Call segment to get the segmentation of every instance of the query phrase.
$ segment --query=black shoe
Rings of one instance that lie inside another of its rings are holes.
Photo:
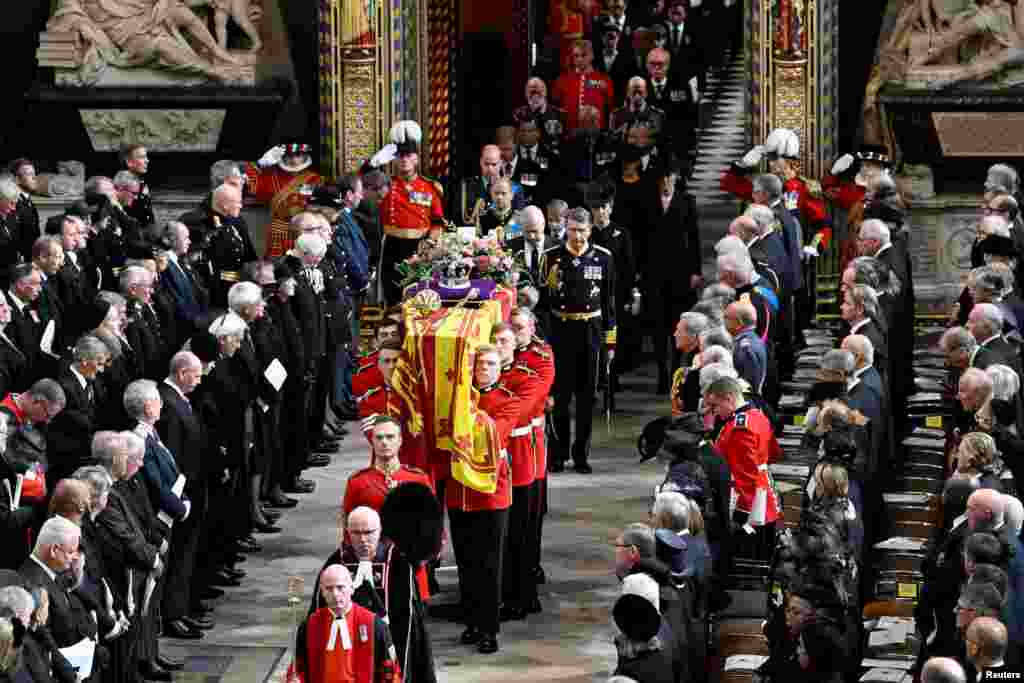
[[[521,607],[517,605],[502,605],[500,612],[500,621],[504,622],[511,621],[516,621],[525,619],[526,615],[526,611]]]
[[[480,642],[485,635],[474,626],[468,626],[463,632],[460,637],[460,643],[467,645],[471,645]]]
[[[592,467],[586,462],[576,463],[573,468],[576,473],[583,474],[591,474],[593,471]]]
[[[307,467],[325,467],[330,465],[332,461],[329,455],[322,453],[314,453],[308,457],[304,465]]]
[[[200,631],[212,629],[215,624],[212,618],[208,617],[202,617],[198,618],[190,617],[183,617],[180,621],[191,629]]]
[[[282,496],[270,499],[266,505],[266,507],[273,509],[287,509],[296,507],[298,503],[297,499],[286,497],[288,496]]]
[[[254,524],[254,533],[271,534],[279,533],[282,531],[281,527],[265,522],[263,523],[258,523]]]
[[[161,654],[156,657],[155,662],[159,667],[168,671],[174,671],[181,670],[184,666],[184,660],[172,658],[166,655]]]
[[[192,616],[197,616],[201,617],[210,614],[214,613],[214,607],[200,601],[198,603],[193,605],[190,611]]]
[[[190,640],[198,640],[203,638],[204,634],[199,630],[191,628],[181,620],[176,620],[165,622],[163,630],[163,635],[167,637]]]
[[[237,564],[245,562],[247,558],[244,554],[233,553],[229,553],[225,558],[225,562],[230,565],[233,566]]]
[[[233,587],[237,587],[241,586],[241,581],[223,574],[222,572],[216,572],[210,577],[209,582],[210,586]]]
[[[249,553],[260,552],[263,547],[254,541],[247,538],[237,540],[236,543],[238,550],[244,553]]]
[[[497,652],[499,648],[496,635],[486,634],[481,637],[477,648],[479,653],[484,654],[492,654]]]
[[[316,487],[315,482],[301,478],[297,478],[283,487],[284,493],[297,494],[308,494],[314,492]]]
[[[534,568],[533,573],[534,582],[539,585],[546,583],[546,575],[544,569],[539,565]]]
[[[542,606],[538,598],[534,597],[525,607],[526,614],[536,614],[542,612]]]
[[[548,464],[548,468],[549,472],[556,473],[560,473],[564,471],[565,465],[563,461],[557,460],[551,460]]]
[[[248,574],[243,570],[237,569],[229,567],[224,567],[220,569],[220,573],[222,573],[227,576],[236,579],[240,579],[244,578]]]
[[[172,681],[172,674],[168,671],[162,669],[152,662],[146,661],[140,661],[138,665],[138,672],[146,681]]]
[[[268,523],[275,524],[280,520],[282,516],[281,513],[270,510],[269,509],[261,508],[261,513],[264,518]]]
[[[202,600],[212,600],[220,598],[224,596],[224,591],[211,586],[206,586],[199,591],[198,597]]]

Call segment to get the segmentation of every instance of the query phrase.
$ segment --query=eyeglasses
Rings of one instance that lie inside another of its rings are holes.
[[[349,535],[354,537],[358,537],[371,536],[380,533],[380,529],[363,530],[359,530],[349,529]]]

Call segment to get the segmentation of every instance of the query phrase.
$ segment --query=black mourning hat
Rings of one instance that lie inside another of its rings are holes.
[[[400,485],[388,494],[381,509],[382,535],[392,541],[395,546],[414,567],[435,556],[440,547],[444,522],[440,504],[429,487],[422,484],[409,482]]]
[[[1016,248],[1012,238],[994,234],[986,237],[980,242],[979,246],[982,254],[1012,258],[1019,258],[1020,256]]]
[[[63,214],[57,214],[47,218],[45,223],[43,233],[49,235],[61,235],[63,231],[63,226],[65,215]]]
[[[105,321],[111,307],[110,303],[103,299],[98,299],[91,304],[85,307],[81,314],[81,323],[86,331],[90,331],[96,329]]]
[[[705,425],[699,413],[689,412],[677,417],[663,417],[652,421],[645,426],[638,440],[637,449],[641,456],[641,463],[656,457],[660,451],[664,450],[673,456],[683,455],[688,449],[696,448],[704,437]]]
[[[657,609],[646,599],[636,594],[627,594],[620,597],[616,602],[613,608],[613,618],[619,630],[631,640],[645,642],[656,636],[660,628],[661,617]]]

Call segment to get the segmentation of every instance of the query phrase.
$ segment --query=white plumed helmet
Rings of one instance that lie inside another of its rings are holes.
[[[795,131],[785,128],[777,128],[772,131],[767,138],[764,146],[766,153],[772,153],[785,158],[795,159],[799,157],[799,138]]]
[[[414,148],[420,145],[422,138],[422,131],[420,126],[417,122],[410,120],[405,120],[394,123],[390,131],[390,135],[391,141],[401,149],[404,147],[410,148]]]

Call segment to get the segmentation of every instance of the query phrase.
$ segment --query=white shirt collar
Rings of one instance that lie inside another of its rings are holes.
[[[64,254],[70,259],[72,263],[76,266],[78,265],[78,254],[74,251],[69,251]]]
[[[874,256],[876,259],[881,254],[887,250],[891,248],[892,244],[891,243],[881,246]]]
[[[870,318],[865,318],[851,326],[850,334],[857,334],[859,330],[870,322]]]
[[[30,304],[24,302],[17,296],[13,290],[9,290],[9,298],[13,304],[18,308],[19,312],[24,312],[25,308]]]
[[[981,348],[981,345],[976,345],[969,357],[968,362],[968,367],[973,367],[973,364],[976,357]]]
[[[176,392],[184,401],[188,402],[188,399],[178,386],[168,378],[165,378],[163,382],[164,384],[173,388]]]
[[[760,240],[763,236],[764,235],[755,235],[747,245],[748,249],[751,247]]]
[[[173,262],[180,267],[178,256],[173,250],[168,250],[166,253],[169,260]]]
[[[652,85],[655,87],[662,87],[666,85],[667,83],[667,78],[666,78],[659,81],[652,79]]]
[[[134,431],[144,438],[156,434],[154,427],[143,421],[138,421]]]
[[[988,338],[978,344],[979,347],[984,347],[994,340],[1001,336],[1000,334],[994,334]]]
[[[76,368],[74,364],[69,365],[69,369],[76,378],[82,389],[86,389],[88,385],[87,381],[79,372]]]
[[[56,581],[56,573],[52,570],[33,553],[29,556],[35,563],[43,569],[51,581]]]

